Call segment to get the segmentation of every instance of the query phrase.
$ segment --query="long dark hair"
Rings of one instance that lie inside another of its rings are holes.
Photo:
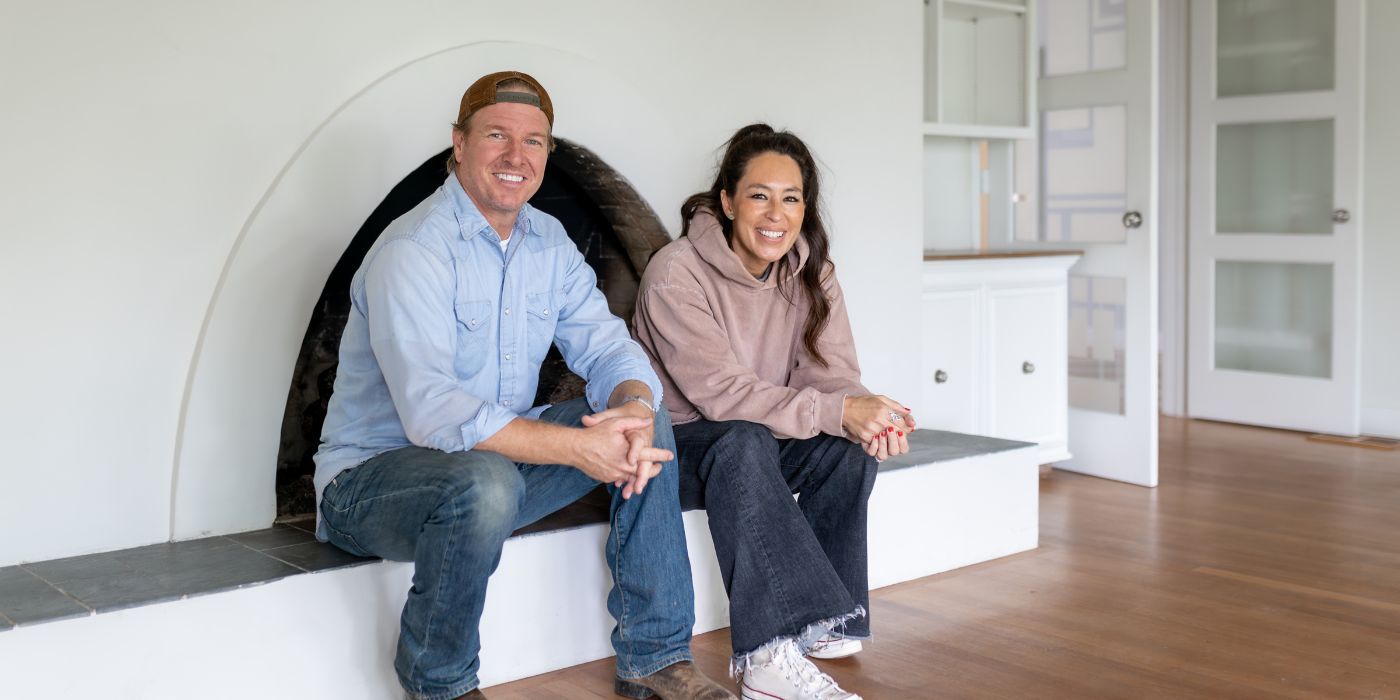
[[[803,336],[804,348],[823,368],[829,365],[818,349],[818,341],[829,320],[831,304],[823,290],[823,274],[833,267],[829,257],[829,238],[822,219],[818,170],[814,159],[804,142],[789,131],[776,131],[766,123],[755,123],[739,129],[729,140],[711,187],[687,198],[682,206],[682,236],[687,235],[693,218],[700,210],[708,210],[719,222],[727,241],[732,241],[733,224],[722,214],[721,191],[732,197],[750,161],[758,155],[770,152],[791,157],[799,167],[802,178],[804,213],[801,235],[805,238],[809,250],[808,259],[797,278],[809,305]],[[780,292],[789,303],[794,303],[792,285],[785,283],[791,258],[785,256],[775,267]]]

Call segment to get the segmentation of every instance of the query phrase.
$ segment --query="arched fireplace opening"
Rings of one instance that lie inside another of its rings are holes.
[[[315,307],[294,369],[284,413],[277,465],[277,516],[288,517],[314,513],[313,461],[335,377],[340,339],[349,314],[349,283],[372,244],[391,222],[421,202],[443,183],[448,149],[429,158],[397,184],[364,222],[331,272]],[[556,138],[557,148],[550,156],[541,187],[530,204],[559,219],[597,274],[599,284],[613,313],[630,323],[641,273],[652,254],[671,240],[659,218],[628,182],[591,151],[567,140]],[[582,395],[582,381],[567,369],[556,347],[552,348],[543,366],[535,403],[554,403]]]

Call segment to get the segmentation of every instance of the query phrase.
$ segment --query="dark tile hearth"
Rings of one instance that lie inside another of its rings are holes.
[[[94,554],[0,568],[0,630],[196,596],[270,582],[292,575],[352,566],[378,560],[356,557],[314,539],[314,520],[286,524],[280,523],[264,530]]]
[[[332,545],[313,540],[304,543],[264,550],[262,553],[298,568],[306,572],[315,572],[341,568],[378,560],[372,558],[368,559],[352,555]]]
[[[990,437],[935,430],[919,429],[909,434],[910,453],[883,461],[878,472],[883,473],[912,466],[951,461],[980,455],[996,453],[1033,445],[1029,443]]]
[[[39,621],[49,621],[89,615],[92,610],[54,588],[33,574],[19,566],[0,567],[0,630]]]
[[[248,548],[226,537],[214,537],[198,540],[161,544],[24,565],[26,569],[99,613],[272,581],[301,571],[297,568]]]
[[[226,536],[231,540],[257,551],[263,551],[311,542],[315,542],[314,529],[314,519],[307,528],[299,528],[288,524],[280,523],[276,524],[271,528]]]
[[[13,628],[223,591],[274,581],[288,576],[360,565],[379,560],[356,557],[314,538],[315,518],[297,517],[262,530],[5,567],[0,567],[0,633]],[[948,461],[1024,447],[1030,443],[920,429],[910,435],[911,453],[881,463],[881,473],[913,466]],[[575,503],[513,533],[518,537],[608,522],[610,496],[602,486]]]

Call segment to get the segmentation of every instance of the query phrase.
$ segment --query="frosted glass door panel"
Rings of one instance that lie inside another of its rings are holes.
[[[1048,110],[1042,113],[1041,165],[1042,201],[1041,240],[1071,242],[1121,242],[1126,238],[1122,219],[1126,206],[1127,179],[1126,109],[1121,105],[1078,109]]]
[[[1069,343],[1068,352],[1069,374],[1069,404],[1075,408],[1115,414],[1124,414],[1125,338],[1127,285],[1123,278],[1070,275],[1069,280]]]
[[[1219,0],[1217,7],[1218,95],[1222,97],[1334,89],[1335,3],[1331,0]]]
[[[1041,10],[1038,15],[1038,34],[1040,38],[1042,75],[1048,77],[1121,69],[1126,66],[1127,7],[1123,0],[1042,0]]]
[[[1321,120],[1220,125],[1217,130],[1216,169],[1216,233],[1303,234],[1332,234],[1334,139],[1333,120]]]
[[[1331,377],[1332,353],[1333,268],[1331,264],[1218,261],[1216,265],[1215,310],[1215,368],[1323,378]]]

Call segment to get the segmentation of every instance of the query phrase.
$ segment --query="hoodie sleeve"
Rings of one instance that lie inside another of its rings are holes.
[[[843,391],[825,392],[814,386],[797,389],[765,382],[736,358],[723,325],[713,316],[709,303],[700,290],[681,286],[657,285],[644,287],[638,298],[635,316],[636,332],[674,383],[679,392],[705,419],[713,421],[744,420],[764,425],[780,438],[811,438],[822,432],[842,437]]]

